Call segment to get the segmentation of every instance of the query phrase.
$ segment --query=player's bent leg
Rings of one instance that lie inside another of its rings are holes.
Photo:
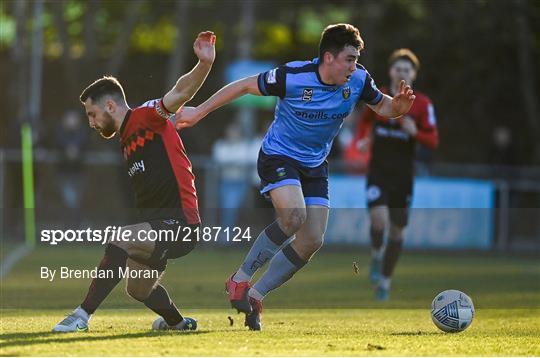
[[[275,289],[292,278],[292,276],[304,266],[311,257],[321,246],[323,241],[322,239],[326,228],[328,216],[328,208],[323,206],[308,206],[307,211],[307,219],[296,234],[296,238],[289,244],[285,245],[274,257],[270,262],[268,269],[261,278],[249,291],[249,298],[252,309],[251,313],[247,315],[245,324],[252,330],[261,330],[262,299],[272,290]]]
[[[99,266],[98,270],[110,270],[113,276],[109,275],[105,278],[97,278],[93,279],[86,297],[81,306],[89,315],[93,314],[102,302],[114,288],[122,278],[121,270],[125,268],[128,257],[141,259],[145,259],[149,257],[154,245],[154,242],[143,242],[132,239],[137,238],[136,233],[140,230],[151,230],[149,223],[143,223],[125,227],[122,229],[131,231],[132,235],[129,241],[117,241],[111,240],[107,245],[104,256]]]
[[[136,261],[132,259],[128,259],[126,265],[128,270],[140,273],[147,272],[149,277],[145,277],[145,275],[141,275],[129,277],[126,282],[126,290],[127,294],[136,300],[143,302],[150,294],[154,289],[163,272],[158,272],[158,276],[153,273],[158,270],[151,268],[151,267]]]
[[[384,255],[383,260],[381,277],[376,290],[376,298],[380,300],[388,300],[389,298],[391,282],[391,278],[402,251],[404,226],[398,225],[391,223],[389,233],[389,239]]]
[[[151,226],[147,223],[138,224],[124,227],[123,230],[129,229],[133,235],[129,241],[109,241],[106,247],[104,255],[98,267],[98,271],[112,272],[112,275],[104,275],[104,277],[96,277],[91,283],[84,301],[68,316],[53,328],[53,332],[71,332],[84,330],[88,330],[88,322],[91,316],[104,300],[122,279],[122,274],[121,270],[125,269],[128,257],[136,257],[139,259],[148,259],[153,249],[154,243],[149,241],[145,242],[133,240],[140,230],[150,230]]]
[[[371,251],[371,260],[369,270],[369,278],[372,284],[377,284],[379,281],[381,276],[382,264],[384,252],[383,243],[385,230],[388,222],[388,207],[385,205],[372,206],[369,210],[370,218],[370,229]]]
[[[307,207],[307,220],[296,234],[296,238],[291,243],[292,247],[305,262],[309,261],[314,254],[319,250],[323,243],[324,234],[326,230],[328,219],[329,211],[328,207],[316,205],[311,205]]]
[[[296,233],[303,225],[307,218],[306,206],[304,197],[301,187],[296,185],[286,185],[275,189],[270,192],[270,196],[278,218],[278,222],[280,227],[283,231],[289,237]]]
[[[156,278],[155,275],[147,275],[152,277],[147,278],[143,276],[139,275],[131,277],[127,280],[126,291],[133,298],[144,303],[144,305],[160,316],[153,322],[152,327],[155,330],[190,330],[196,328],[196,322],[194,319],[182,316],[175,305],[172,301],[168,293],[164,287],[158,283],[162,273],[161,271]],[[154,271],[155,269],[130,259],[127,264],[130,270],[136,270],[137,272]]]
[[[126,261],[128,257],[126,251],[112,244],[108,244],[105,250],[105,253],[98,267],[99,272],[112,272],[112,275],[106,275],[104,278],[98,277],[92,280],[86,296],[80,307],[89,315],[93,314],[103,301],[114,288],[122,278],[118,270],[125,268]]]
[[[108,244],[105,249],[105,253],[98,267],[98,271],[111,272],[113,275],[105,275],[94,278],[91,283],[84,301],[68,316],[53,328],[53,332],[71,332],[88,330],[88,322],[91,316],[103,301],[119,282],[122,277],[119,271],[125,267],[128,256],[124,250],[112,244]]]
[[[271,190],[270,196],[277,213],[278,219],[264,230],[257,239],[246,256],[239,270],[230,277],[226,282],[225,286],[231,306],[240,312],[251,313],[251,306],[248,298],[249,282],[256,271],[267,263],[276,253],[283,244],[301,227],[305,220],[306,216],[306,212],[303,194],[300,186],[294,185],[284,185]]]
[[[268,226],[259,234],[238,270],[231,278],[235,282],[249,282],[257,270],[264,266],[274,255],[284,242],[288,240],[289,237],[280,226],[278,221],[276,220]]]
[[[128,280],[127,290],[130,295],[144,303],[151,310],[160,315],[152,324],[152,328],[156,330],[195,330],[197,327],[197,321],[192,318],[182,316],[171,299],[166,289],[160,284],[155,276],[151,278],[142,277],[139,275],[134,279]],[[189,226],[191,235],[175,241],[172,235],[167,237],[163,237],[155,242],[154,248],[149,257],[145,259],[130,260],[129,264],[140,270],[150,270],[160,272],[157,277],[161,277],[161,273],[165,270],[167,264],[167,260],[179,258],[189,254],[195,247],[197,243],[196,235],[199,224],[187,225],[178,219],[169,219],[165,220],[155,220],[150,222],[152,229],[158,231],[162,230],[175,232],[179,229],[183,230]]]
[[[389,238],[384,257],[383,261],[382,272],[382,278],[390,278],[393,274],[398,261],[402,251],[403,241],[403,235],[404,227],[399,226],[391,225]]]
[[[228,279],[225,284],[225,289],[228,294],[231,306],[241,312],[248,313],[252,310],[247,298],[247,293],[250,287],[249,282],[257,270],[264,266],[275,254],[279,249],[289,238],[283,231],[279,225],[278,221],[274,221],[260,233],[256,240],[249,251],[239,269],[232,275]]]
[[[132,234],[127,241],[119,240],[112,240],[108,243],[120,248],[126,252],[130,258],[137,260],[148,260],[155,248],[156,241],[148,240],[148,233],[154,228],[147,222],[137,224],[122,227],[122,231],[130,230]]]
[[[300,186],[294,185],[285,185],[271,190],[269,194],[276,212],[277,220],[266,228],[257,239],[252,247],[239,271],[248,273],[250,279],[256,271],[272,258],[282,245],[299,230],[305,221],[307,214],[303,194]]]
[[[386,205],[378,205],[372,207],[369,209],[370,223],[370,233],[372,233],[371,240],[371,244],[373,249],[378,249],[382,247],[383,243],[384,233],[388,224],[389,210]]]

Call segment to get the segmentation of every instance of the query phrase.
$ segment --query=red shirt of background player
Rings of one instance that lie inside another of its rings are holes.
[[[434,117],[432,104],[430,99],[424,94],[415,90],[416,98],[410,110],[406,115],[414,119],[418,132],[414,140],[432,150],[437,149],[439,142],[438,132]],[[354,138],[344,154],[344,159],[350,163],[360,164],[361,168],[367,168],[372,155],[371,150],[371,142],[366,151],[360,151],[357,145],[360,140],[370,137],[373,124],[374,121],[389,121],[385,118],[380,116],[366,106],[362,112],[361,116],[358,122]],[[388,88],[380,88],[383,93],[388,94]]]

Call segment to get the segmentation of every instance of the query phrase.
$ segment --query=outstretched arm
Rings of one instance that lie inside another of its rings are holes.
[[[365,107],[358,121],[355,136],[353,140],[355,147],[361,152],[366,152],[369,150],[371,139],[371,132],[373,124],[375,120],[375,113],[369,108]]]
[[[194,125],[208,114],[218,108],[246,94],[261,95],[257,82],[258,76],[252,76],[231,83],[222,88],[203,103],[197,107],[183,107],[176,115],[176,128],[179,129],[193,126]]]
[[[410,86],[406,85],[403,79],[400,83],[399,91],[393,98],[387,95],[383,95],[383,98],[375,105],[368,105],[371,109],[381,116],[388,118],[394,118],[399,117],[407,113],[410,109],[414,101],[415,96]]]
[[[216,38],[213,32],[209,31],[199,33],[193,45],[194,51],[199,60],[196,66],[188,73],[179,78],[175,85],[163,98],[163,103],[167,110],[171,112],[175,112],[187,102],[193,98],[204,82],[207,76],[210,71],[215,58],[215,42]]]

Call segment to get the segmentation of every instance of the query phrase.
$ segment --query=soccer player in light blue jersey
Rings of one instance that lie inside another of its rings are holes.
[[[277,220],[268,226],[258,237],[239,268],[226,282],[226,288],[233,307],[246,314],[245,324],[252,330],[261,330],[262,299],[272,290],[282,285],[307,263],[322,245],[329,212],[328,181],[328,166],[326,158],[345,117],[349,115],[358,101],[363,101],[379,115],[389,118],[399,117],[408,112],[415,98],[412,89],[402,81],[395,96],[391,97],[380,92],[366,69],[357,63],[364,44],[357,27],[347,24],[334,24],[324,29],[319,46],[319,57],[311,61],[294,61],[258,75],[242,79],[225,86],[198,107],[184,107],[176,114],[176,125],[179,129],[192,126],[211,112],[245,94],[275,96],[279,97],[275,110],[275,118],[265,137],[259,154],[258,169],[262,184],[261,193],[270,198],[277,213]],[[253,286],[250,282],[254,273],[270,260],[268,269]]]

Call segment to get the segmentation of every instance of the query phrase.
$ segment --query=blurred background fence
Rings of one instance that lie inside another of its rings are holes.
[[[406,234],[408,247],[416,249],[468,249],[507,252],[540,252],[540,169],[447,164],[439,163],[421,176],[416,177],[411,224]],[[37,229],[82,229],[112,225],[127,224],[135,210],[129,190],[125,185],[125,171],[119,153],[90,152],[81,157],[81,169],[66,176],[62,168],[64,162],[60,151],[40,150],[35,152],[35,188]],[[253,236],[273,219],[273,208],[258,193],[258,183],[255,179],[256,167],[252,164],[232,163],[224,164],[208,156],[192,156],[204,226],[249,227]],[[334,159],[331,163],[330,194],[332,210],[325,242],[330,245],[368,245],[368,222],[365,195],[365,177],[361,174],[351,174],[347,162]],[[17,150],[4,150],[0,152],[2,173],[14,173],[0,178],[3,208],[2,215],[2,239],[20,242],[24,236],[24,209],[9,207],[4,203],[20,195],[10,191],[21,179],[21,153]],[[236,171],[241,180],[231,181],[230,171]],[[515,175],[511,179],[505,175],[508,170]]]

